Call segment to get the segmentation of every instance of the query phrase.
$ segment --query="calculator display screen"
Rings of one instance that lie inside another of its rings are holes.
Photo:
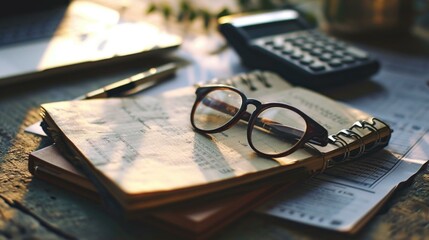
[[[263,24],[255,25],[243,26],[242,28],[247,34],[251,39],[253,39],[261,37],[268,36],[285,33],[300,30],[304,28],[304,27],[299,24],[298,21],[282,21],[280,22],[272,22]]]

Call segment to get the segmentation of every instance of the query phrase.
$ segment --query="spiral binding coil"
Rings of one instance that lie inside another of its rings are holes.
[[[346,150],[341,158],[337,158],[331,159],[327,165],[328,168],[338,163],[358,158],[365,154],[376,150],[387,145],[390,139],[391,133],[384,137],[383,138],[379,131],[378,125],[382,124],[389,129],[388,131],[392,132],[388,124],[381,120],[377,118],[372,118],[370,122],[364,120],[360,120],[356,122],[348,129],[344,129],[340,130],[337,134],[333,134],[328,137],[330,143],[337,145],[341,145],[341,148],[346,148]],[[369,145],[365,144],[362,138],[358,133],[354,131],[356,129],[366,129],[373,133],[377,134],[376,140]],[[359,142],[359,146],[357,149],[351,150],[349,144],[345,138],[351,139]]]

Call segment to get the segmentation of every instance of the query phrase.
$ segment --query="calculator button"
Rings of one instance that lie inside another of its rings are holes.
[[[317,42],[315,39],[311,38],[310,39],[306,39],[306,44],[310,44],[314,46],[312,47],[315,47],[315,43]]]
[[[290,47],[286,47],[282,49],[281,52],[286,55],[292,54],[294,50],[294,48]]]
[[[333,59],[327,63],[332,67],[338,67],[342,65],[344,63],[339,59]]]
[[[338,57],[340,58],[345,57],[345,52],[340,50],[337,50],[332,52],[333,56]]]
[[[303,57],[303,54],[301,52],[297,51],[296,51],[292,53],[291,56],[291,57],[295,59],[299,59]]]
[[[325,69],[325,66],[322,64],[318,62],[315,62],[311,64],[310,63],[309,68],[312,69],[314,71],[321,71]]]
[[[324,61],[328,61],[332,59],[333,57],[333,55],[329,53],[325,53],[323,54],[319,57],[319,58]]]
[[[284,42],[288,42],[292,43],[295,39],[294,37],[288,36],[289,37],[285,37],[283,40]]]
[[[276,50],[282,50],[283,48],[283,46],[281,45],[273,45],[272,48]]]
[[[313,49],[309,52],[312,52],[310,53],[316,56],[318,56],[322,54],[324,52],[323,49],[319,48],[315,48]]]
[[[301,64],[306,65],[307,65],[313,62],[314,60],[315,59],[310,56],[306,56],[304,57],[300,60],[300,62]]]
[[[300,39],[295,40],[294,39],[293,44],[297,46],[301,46],[306,43],[305,40],[300,38]]]
[[[312,50],[314,47],[314,45],[309,43],[307,43],[305,44],[301,47],[303,50],[309,51],[307,50]]]
[[[273,40],[275,45],[280,45],[280,46],[284,44],[284,39],[281,37],[275,37]]]
[[[264,44],[267,45],[273,45],[274,43],[274,41],[272,40],[267,40],[269,41],[265,41]]]
[[[327,45],[323,47],[325,51],[327,51],[331,52],[336,50],[336,47],[333,45]]]
[[[293,44],[289,42],[284,42],[282,45],[285,47],[293,47]]]

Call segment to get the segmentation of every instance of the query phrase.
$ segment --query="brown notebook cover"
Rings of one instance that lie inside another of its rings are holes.
[[[233,195],[228,195],[206,200],[196,203],[192,201],[167,206],[149,211],[141,217],[142,221],[157,225],[174,233],[189,238],[200,239],[209,237],[227,225],[264,202],[277,193],[286,189],[290,184],[265,186],[250,191],[246,191]],[[56,147],[54,145],[32,152],[29,156],[29,160],[28,164],[29,170],[33,175],[48,182],[95,201],[99,201],[96,190],[90,181],[77,169],[63,157]]]

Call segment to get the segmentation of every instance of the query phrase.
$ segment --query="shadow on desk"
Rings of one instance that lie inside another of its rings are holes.
[[[356,81],[345,85],[337,86],[333,86],[326,89],[322,89],[320,92],[325,95],[330,97],[336,100],[342,101],[346,101],[351,100],[370,95],[374,93],[378,93],[383,91],[383,87],[379,84],[371,79],[360,81]]]

